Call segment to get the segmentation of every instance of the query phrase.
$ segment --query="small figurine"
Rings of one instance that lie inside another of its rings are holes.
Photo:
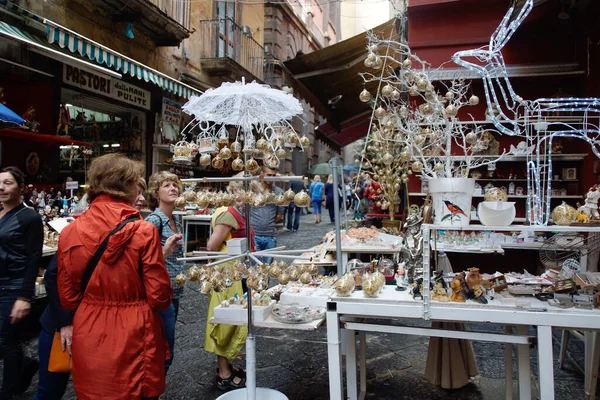
[[[484,293],[483,289],[481,285],[478,285],[474,287],[468,292],[468,298],[473,300],[482,304],[487,304],[488,302],[484,295]]]
[[[423,278],[418,278],[412,285],[411,291],[412,295],[415,300],[419,297],[423,300],[422,290],[423,292]]]
[[[68,137],[69,135],[70,114],[69,110],[64,103],[60,103],[58,122],[56,133],[58,135],[63,135]]]
[[[600,198],[600,189],[594,184],[589,190],[586,196],[585,203],[582,207],[582,212],[588,216],[590,220],[600,220],[600,216],[598,210],[598,201]]]
[[[456,274],[450,286],[453,292],[450,298],[450,301],[459,302],[465,302],[466,300],[465,294],[463,289],[464,279],[464,275],[460,274]]]
[[[559,139],[554,139],[551,151],[552,154],[562,154],[562,141]]]
[[[37,133],[38,131],[39,124],[36,120],[35,122],[36,115],[36,111],[35,107],[31,106],[27,109],[27,110],[22,116],[22,117],[25,121],[24,125],[21,127],[32,132]]]
[[[437,301],[446,302],[450,301],[446,290],[441,283],[436,283],[435,287],[432,292],[432,299]]]

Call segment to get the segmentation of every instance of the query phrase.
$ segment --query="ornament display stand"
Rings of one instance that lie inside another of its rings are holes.
[[[248,300],[248,332],[246,342],[246,388],[232,391],[217,398],[220,400],[288,400],[285,395],[273,389],[256,387],[256,346],[252,316],[252,289],[249,287]],[[305,249],[293,250],[285,250],[285,245],[271,249],[253,252],[249,250],[241,254],[234,255],[218,252],[203,252],[207,256],[177,258],[177,261],[189,262],[205,260],[218,260],[207,264],[207,268],[236,260],[243,259],[249,264],[251,260],[259,265],[263,263],[257,258],[261,256],[310,260],[310,257],[292,255],[296,253],[302,254],[310,250]],[[244,181],[247,187],[250,181],[259,181],[259,176],[245,176],[243,177],[204,178],[182,179],[182,183],[215,182],[221,182]],[[244,216],[246,223],[246,236],[251,250],[250,204],[245,202]],[[271,182],[280,181],[285,182],[303,180],[304,176],[288,176],[284,177],[263,177],[262,180]],[[336,216],[337,231],[339,236],[339,227],[338,216]],[[336,179],[334,174],[334,183]]]

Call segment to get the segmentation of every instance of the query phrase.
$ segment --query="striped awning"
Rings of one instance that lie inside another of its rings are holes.
[[[72,52],[108,68],[123,74],[128,74],[146,82],[151,82],[167,91],[176,94],[185,98],[189,98],[193,95],[200,95],[201,91],[172,78],[167,75],[162,73],[89,39],[55,23],[46,19],[42,22],[46,25],[47,33],[47,41],[50,45],[55,43],[63,49],[67,49]]]

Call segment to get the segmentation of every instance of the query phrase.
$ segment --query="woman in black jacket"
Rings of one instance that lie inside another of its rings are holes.
[[[29,314],[35,293],[35,282],[42,253],[43,237],[43,227],[41,218],[36,212],[22,204],[21,197],[24,181],[24,174],[16,167],[0,168],[0,202],[2,206],[0,213],[0,356],[4,361],[3,381],[0,391],[0,399],[12,399],[14,395],[24,393],[37,369],[37,361],[25,358],[20,341],[20,322]]]

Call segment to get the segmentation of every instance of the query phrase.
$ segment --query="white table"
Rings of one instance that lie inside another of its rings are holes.
[[[539,371],[540,396],[542,400],[554,398],[552,327],[567,329],[600,330],[600,310],[562,309],[554,308],[534,298],[529,299],[528,308],[518,308],[514,305],[507,305],[495,300],[486,305],[471,302],[463,303],[450,302],[446,303],[430,301],[428,308],[428,315],[424,313],[424,302],[414,300],[407,292],[397,292],[393,286],[385,286],[378,298],[365,298],[361,291],[354,292],[350,297],[340,297],[333,295],[328,303],[327,314],[327,324],[330,394],[330,399],[358,399],[366,391],[366,374],[363,354],[360,382],[360,394],[357,388],[355,346],[346,346],[347,397],[343,396],[342,373],[342,336],[347,343],[354,343],[357,331],[363,340],[365,332],[377,332],[398,333],[425,336],[449,337],[516,344],[519,370],[519,389],[520,399],[530,399],[531,393],[529,347],[531,339],[528,335],[528,326],[533,325],[537,331],[537,347]],[[423,320],[425,314],[430,321],[498,324],[516,327],[516,334],[463,332],[417,327],[394,326],[379,322],[363,323],[356,318],[399,319]],[[365,348],[364,340],[361,341],[361,354]],[[512,379],[512,374],[507,374],[507,380]],[[507,383],[508,392],[512,385]]]
[[[293,324],[283,323],[275,320],[271,314],[263,321],[253,321],[253,327],[263,328],[284,329],[290,330],[313,331],[317,329],[325,320],[325,318],[323,318],[306,323],[298,324]],[[210,319],[210,323],[217,324],[221,324],[241,326],[247,326],[248,322],[247,318],[242,320],[218,319],[214,317]]]

